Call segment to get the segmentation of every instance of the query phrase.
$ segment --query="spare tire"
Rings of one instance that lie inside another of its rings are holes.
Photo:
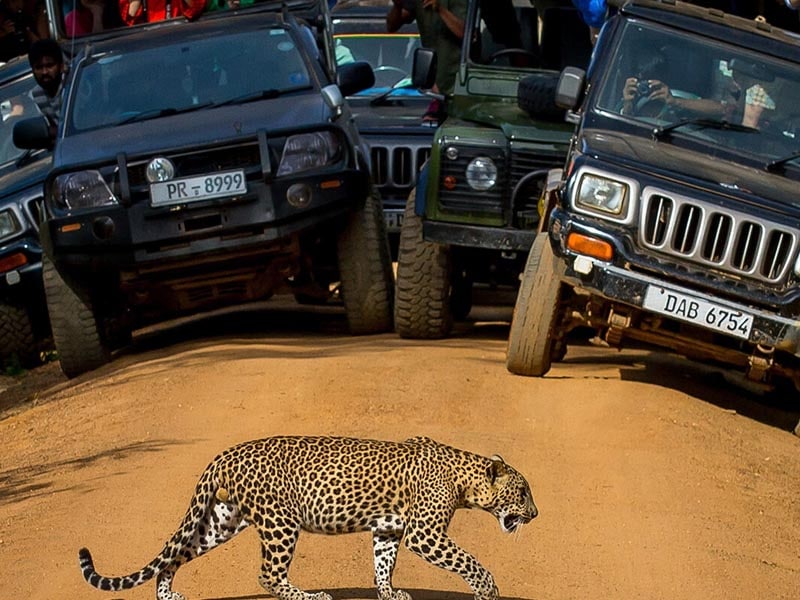
[[[517,101],[519,108],[533,118],[555,122],[563,121],[565,117],[565,111],[557,106],[555,102],[556,91],[559,78],[559,74],[542,73],[524,77],[518,82]]]

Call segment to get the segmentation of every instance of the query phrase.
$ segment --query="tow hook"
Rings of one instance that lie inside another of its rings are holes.
[[[757,344],[753,352],[748,358],[748,368],[746,374],[747,378],[753,381],[762,382],[766,380],[766,377],[774,362],[774,348],[764,346]]]
[[[631,321],[630,315],[617,313],[612,309],[608,317],[609,329],[607,330],[605,338],[607,343],[612,346],[617,347],[621,346],[624,330],[630,327]]]

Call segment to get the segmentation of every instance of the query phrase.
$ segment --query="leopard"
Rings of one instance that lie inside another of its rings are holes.
[[[79,565],[86,582],[101,590],[117,592],[138,586],[156,577],[156,600],[186,600],[182,594],[171,589],[178,568],[229,540],[249,526],[256,529],[261,545],[260,585],[278,600],[333,600],[328,592],[304,592],[290,583],[288,573],[300,532],[335,535],[371,531],[374,562],[374,578],[379,600],[411,600],[410,593],[392,587],[392,575],[400,545],[437,567],[459,574],[472,590],[475,600],[498,600],[498,589],[491,573],[447,535],[450,522],[457,509],[482,509],[495,517],[504,533],[514,533],[539,514],[526,478],[497,455],[485,457],[419,435],[401,442],[333,436],[275,436],[234,445],[216,456],[203,471],[181,524],[157,556],[137,572],[115,578],[99,575],[90,552],[85,547],[79,550]]]

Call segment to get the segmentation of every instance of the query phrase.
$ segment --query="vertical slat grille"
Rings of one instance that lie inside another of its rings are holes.
[[[413,178],[413,171],[414,167],[411,149],[406,147],[395,148],[392,156],[394,181],[398,185],[404,186],[409,185]]]
[[[768,240],[765,255],[765,259],[762,264],[761,269],[762,276],[768,279],[775,279],[782,273],[787,266],[787,262],[789,258],[792,241],[791,236],[784,232],[780,231],[772,231]]]
[[[415,186],[419,170],[430,155],[430,146],[416,147],[412,145],[408,146],[394,146],[378,145],[372,141],[371,146],[372,174],[373,179],[378,187],[395,187],[407,191]]]
[[[677,222],[677,226],[672,241],[672,246],[674,251],[680,254],[691,254],[696,245],[700,228],[702,216],[702,212],[699,207],[692,205],[684,205],[679,208]]]
[[[772,283],[785,281],[798,254],[798,239],[795,229],[767,221],[755,221],[752,216],[674,194],[668,194],[649,188],[643,193],[639,227],[640,243],[645,247],[660,253],[708,266],[738,277],[743,276]]]
[[[713,213],[709,219],[706,229],[704,243],[702,249],[702,257],[712,263],[720,263],[724,260],[727,247],[731,232],[732,220],[730,216],[718,213]]]
[[[388,180],[388,170],[389,166],[388,157],[388,152],[387,148],[381,147],[371,147],[372,171],[373,178],[377,186],[385,185]]]
[[[751,222],[745,222],[740,225],[738,235],[735,243],[732,261],[737,270],[744,272],[750,272],[754,269],[758,254],[762,233],[762,229],[759,224]]]
[[[665,241],[668,227],[671,220],[674,207],[673,201],[669,198],[662,196],[654,196],[643,216],[644,230],[644,235],[645,239],[650,245],[659,247],[663,245]]]

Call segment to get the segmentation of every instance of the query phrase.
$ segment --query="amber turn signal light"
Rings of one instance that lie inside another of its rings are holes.
[[[607,242],[578,233],[573,232],[568,235],[567,242],[567,248],[575,252],[595,258],[606,262],[611,260],[613,256],[613,247]]]

